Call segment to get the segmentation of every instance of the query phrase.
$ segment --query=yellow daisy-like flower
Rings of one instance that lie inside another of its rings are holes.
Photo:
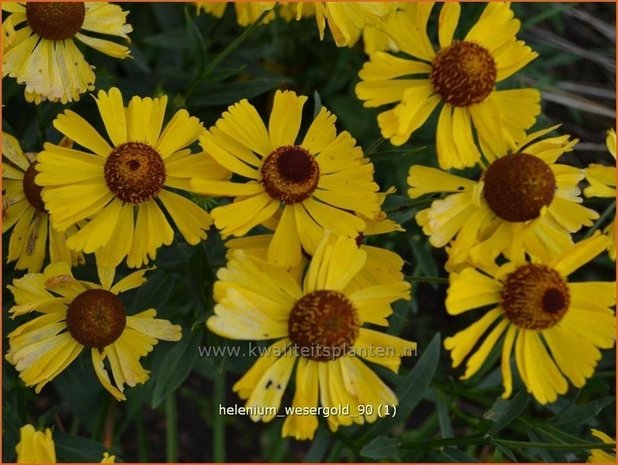
[[[554,402],[559,394],[565,394],[568,388],[567,378],[575,387],[582,387],[592,375],[601,356],[599,349],[613,348],[616,329],[615,315],[611,308],[615,304],[616,282],[591,282],[573,283],[566,281],[569,275],[602,252],[607,247],[607,239],[599,234],[573,246],[551,261],[519,261],[509,262],[486,273],[470,267],[458,273],[452,273],[446,301],[446,309],[452,316],[485,306],[493,307],[469,327],[446,339],[443,344],[451,353],[453,367],[458,367],[469,353],[474,352],[468,359],[463,379],[468,379],[479,370],[491,351],[503,336],[501,364],[504,392],[502,397],[507,398],[512,391],[511,355],[513,351],[518,372],[528,391],[542,404]]]
[[[600,164],[592,164],[585,169],[586,177],[590,185],[583,190],[586,197],[593,197],[616,198],[616,166],[608,166]],[[605,229],[604,232],[610,240],[608,248],[609,255],[612,260],[616,261],[615,228],[615,217]],[[607,133],[606,144],[609,152],[615,159],[616,155],[616,132],[611,128]]]
[[[26,100],[38,104],[44,100],[65,102],[78,101],[81,93],[94,89],[95,74],[76,45],[73,38],[107,55],[123,59],[129,56],[129,49],[125,46],[97,37],[91,37],[85,33],[110,35],[122,38],[129,41],[128,33],[132,32],[132,26],[126,23],[127,12],[123,11],[120,6],[105,3],[63,2],[30,2],[25,3],[11,2],[2,2],[2,9],[11,13],[3,24],[3,31],[7,42],[4,47],[3,60],[3,77],[8,75],[17,79],[18,83],[26,85],[25,92]]]
[[[197,193],[235,197],[234,203],[216,208],[211,212],[216,226],[221,230],[223,237],[245,235],[255,226],[263,224],[274,231],[274,239],[269,247],[268,259],[285,269],[299,265],[303,249],[312,256],[326,230],[354,238],[365,229],[366,223],[358,214],[371,218],[379,212],[378,186],[373,181],[373,167],[347,131],[337,134],[334,115],[322,108],[307,130],[301,142],[297,143],[302,116],[302,110],[307,98],[288,91],[276,91],[267,129],[255,108],[245,99],[229,107],[217,123],[200,137],[201,146],[220,164],[248,182],[213,181],[202,178],[192,180],[192,187]]]
[[[149,353],[158,340],[177,341],[181,339],[181,327],[166,320],[156,319],[156,309],[149,309],[134,315],[127,315],[125,307],[118,294],[138,287],[145,282],[144,274],[147,270],[134,272],[113,285],[114,271],[99,269],[101,285],[77,280],[72,276],[70,266],[61,262],[48,265],[42,273],[28,274],[7,286],[14,295],[16,305],[9,310],[13,318],[35,311],[41,315],[20,326],[8,335],[9,350],[5,358],[19,370],[20,377],[27,386],[34,386],[37,393],[74,361],[84,349],[89,350],[96,375],[103,386],[118,400],[125,400],[124,385],[132,387],[148,380],[150,373],[141,366],[139,359]],[[106,358],[110,363],[115,385],[111,382],[104,365]]]
[[[525,130],[531,127],[540,111],[540,92],[534,89],[496,90],[496,85],[523,67],[538,55],[515,37],[520,25],[507,3],[489,3],[477,22],[462,40],[452,40],[460,15],[460,4],[456,2],[443,3],[439,19],[439,51],[435,51],[426,31],[433,3],[409,3],[404,11],[396,12],[387,19],[383,28],[404,54],[413,58],[402,58],[386,52],[378,52],[372,55],[359,74],[362,81],[356,86],[356,93],[367,108],[395,104],[395,108],[382,112],[377,118],[383,136],[396,146],[405,143],[417,129],[421,127],[439,104],[444,103],[438,120],[436,142],[439,165],[444,169],[474,166],[481,159],[477,145],[495,156],[503,154],[525,137]]]
[[[589,463],[609,463],[616,464],[616,459],[615,452],[613,455],[606,451],[601,449],[592,449],[587,461]],[[613,444],[617,442],[606,434],[596,429],[590,429],[593,436],[599,439],[606,444]]]
[[[233,3],[236,14],[237,22],[240,26],[248,26],[256,22],[259,17],[266,11],[273,10],[263,19],[262,24],[266,24],[275,18],[275,13],[273,9],[277,2],[260,2],[251,1],[247,2],[196,2],[196,5],[198,13],[202,11],[213,15],[218,18],[222,18],[228,3]]]
[[[16,445],[17,463],[56,463],[55,444],[52,438],[52,431],[47,427],[44,432],[36,431],[33,425],[28,424],[20,428],[20,442]],[[99,463],[115,463],[115,457],[104,451],[103,460]]]
[[[416,218],[434,247],[443,247],[452,240],[449,256],[449,269],[467,261],[484,264],[492,263],[501,252],[509,259],[522,258],[525,252],[546,261],[572,245],[571,233],[578,231],[583,226],[590,226],[598,213],[581,205],[579,182],[585,177],[582,170],[555,162],[561,155],[572,150],[577,141],[566,135],[541,139],[545,135],[558,126],[530,134],[512,152],[497,158],[488,157],[491,162],[477,182],[436,169],[417,165],[410,168],[408,180],[410,197],[415,198],[428,193],[441,192],[450,194],[443,199],[434,201],[430,207],[418,213]]]
[[[234,391],[252,407],[258,407],[251,416],[253,421],[271,421],[277,414],[264,408],[278,409],[284,392],[293,371],[296,366],[296,390],[292,404],[297,413],[287,416],[281,435],[311,440],[318,425],[318,416],[300,414],[301,410],[320,406],[331,409],[341,406],[350,406],[347,414],[335,413],[327,418],[329,426],[334,432],[340,425],[360,424],[377,421],[377,406],[397,404],[396,396],[360,358],[398,372],[402,356],[412,355],[416,344],[362,326],[366,323],[387,326],[386,318],[392,313],[391,302],[409,298],[409,284],[403,281],[392,281],[388,284],[373,285],[350,292],[349,284],[365,265],[367,254],[356,246],[355,240],[340,236],[335,239],[327,236],[320,244],[308,267],[303,281],[270,263],[236,250],[226,268],[219,270],[213,293],[216,299],[215,314],[207,322],[208,329],[224,337],[241,340],[276,340],[234,386]],[[375,411],[365,410],[361,416],[358,405],[372,405]]]
[[[163,244],[170,245],[175,233],[163,213],[161,206],[169,215],[187,242],[193,245],[205,238],[212,221],[208,213],[189,200],[169,189],[191,190],[189,180],[198,173],[207,179],[220,181],[228,177],[229,173],[203,153],[193,154],[187,147],[196,141],[203,128],[198,119],[189,115],[186,110],[178,110],[162,131],[167,97],[147,98],[133,97],[126,109],[119,89],[113,88],[107,93],[101,90],[96,101],[111,143],[105,140],[86,120],[68,109],[54,120],[54,127],[88,151],[69,149],[48,143],[38,157],[36,183],[43,188],[42,197],[50,214],[55,228],[63,232],[81,220],[89,220],[82,228],[67,239],[67,247],[73,250],[96,254],[99,266],[116,267],[126,256],[128,267],[138,267],[155,258],[157,249]]]
[[[3,132],[2,137],[3,152],[2,221],[2,229],[4,233],[13,228],[9,242],[7,262],[16,261],[15,269],[37,272],[42,269],[45,258],[47,243],[49,248],[49,258],[51,262],[62,261],[70,263],[74,266],[83,261],[83,255],[71,251],[65,246],[66,234],[58,232],[52,227],[49,216],[41,197],[41,187],[36,184],[34,180],[36,173],[36,155],[28,153],[24,154],[16,138],[9,134]],[[70,227],[68,234],[76,231],[76,227]]]

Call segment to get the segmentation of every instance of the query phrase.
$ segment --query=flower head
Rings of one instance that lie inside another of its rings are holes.
[[[561,155],[572,150],[577,141],[565,136],[541,138],[556,127],[552,127],[529,135],[510,153],[488,158],[491,162],[477,182],[436,169],[417,165],[411,166],[408,179],[409,195],[413,198],[432,192],[444,192],[448,194],[444,199],[434,201],[430,208],[418,212],[416,219],[430,239],[430,243],[436,247],[450,246],[448,266],[452,268],[464,262],[490,264],[502,252],[509,260],[527,253],[547,261],[572,245],[571,234],[584,226],[590,226],[598,216],[595,211],[582,206],[578,184],[583,178],[583,172],[577,168],[555,162]]]
[[[117,58],[125,58],[129,56],[129,49],[125,46],[97,37],[91,37],[86,33],[105,34],[123,38],[128,41],[132,27],[126,23],[127,12],[122,11],[121,7],[104,2],[96,3],[72,2],[44,2],[30,1],[25,3],[11,2],[3,2],[2,9],[11,13],[3,25],[3,31],[6,41],[3,56],[3,76],[16,77],[18,83],[26,85],[25,96],[27,101],[37,103],[46,100],[64,103],[79,100],[81,94],[94,88],[95,74],[76,45],[74,39],[107,55]]]
[[[326,236],[314,254],[302,280],[268,262],[237,249],[225,268],[220,270],[214,290],[216,302],[215,315],[207,321],[208,329],[221,336],[241,340],[276,340],[243,377],[235,384],[234,389],[251,406],[279,408],[286,386],[296,365],[296,391],[292,406],[300,409],[320,405],[330,408],[339,405],[350,405],[349,415],[333,415],[328,418],[329,427],[335,431],[339,426],[376,421],[376,412],[359,413],[358,404],[396,404],[397,400],[393,392],[359,358],[384,366],[397,373],[402,356],[410,355],[415,347],[414,343],[364,327],[366,323],[383,326],[389,325],[386,318],[392,314],[391,302],[409,297],[409,284],[401,280],[351,289],[350,284],[366,263],[367,255],[353,240],[345,237]],[[284,424],[282,434],[300,439],[312,439],[318,423],[316,416],[289,415]],[[252,414],[252,420],[271,421],[274,413]]]
[[[41,187],[35,182],[37,161],[35,154],[23,152],[17,139],[9,134],[3,133],[2,137],[3,169],[2,205],[3,233],[13,228],[9,241],[7,262],[16,261],[15,269],[37,272],[42,269],[46,254],[46,247],[49,251],[49,258],[50,262],[63,261],[76,265],[84,260],[82,254],[71,251],[65,245],[66,235],[76,231],[74,225],[65,233],[60,233],[53,228],[47,211],[41,196]]]
[[[102,385],[118,400],[125,400],[124,385],[132,387],[148,380],[150,374],[139,364],[139,359],[149,353],[158,340],[177,341],[181,336],[181,327],[166,320],[156,319],[156,309],[148,309],[134,315],[127,315],[125,306],[118,294],[138,287],[145,281],[143,269],[131,274],[112,285],[114,274],[107,269],[99,269],[101,284],[79,281],[74,278],[67,263],[60,262],[48,265],[43,273],[28,274],[7,286],[14,296],[16,304],[9,311],[13,318],[34,312],[41,314],[8,334],[9,348],[6,358],[19,371],[20,377],[27,386],[34,386],[37,393],[74,361],[83,350],[89,350],[95,373]],[[111,382],[104,365],[106,358],[110,363],[115,384]]]
[[[489,3],[479,19],[462,40],[453,40],[461,9],[458,2],[443,3],[439,20],[439,48],[437,53],[426,32],[427,26],[433,3],[408,3],[404,11],[395,12],[387,19],[383,28],[403,54],[404,58],[385,52],[378,52],[372,55],[359,74],[361,81],[356,88],[357,95],[368,108],[395,104],[394,108],[382,112],[377,119],[383,136],[396,146],[405,143],[417,129],[421,127],[439,104],[443,104],[439,117],[436,136],[438,161],[442,169],[474,166],[480,159],[480,153],[473,135],[475,130],[480,147],[496,156],[505,153],[525,137],[525,130],[532,126],[540,110],[540,93],[535,89],[496,90],[496,85],[523,67],[538,55],[515,37],[520,25],[507,3]]]
[[[307,130],[303,139],[298,141],[303,106],[308,98],[289,91],[277,91],[267,129],[254,107],[246,99],[236,103],[200,138],[201,145],[217,162],[237,175],[240,182],[212,181],[205,179],[193,179],[192,186],[197,193],[234,197],[234,202],[214,209],[211,214],[223,236],[243,236],[260,223],[275,231],[268,253],[269,260],[285,268],[297,266],[301,259],[303,250],[310,254],[314,253],[326,229],[354,238],[367,227],[360,214],[372,219],[379,210],[378,186],[373,181],[373,167],[348,132],[337,133],[334,122],[336,118],[323,107]]]
[[[116,267],[126,256],[128,267],[138,267],[154,258],[158,247],[172,243],[174,232],[163,211],[167,212],[187,242],[194,245],[206,237],[206,231],[212,222],[209,214],[188,199],[170,189],[191,190],[188,180],[198,173],[207,179],[220,181],[227,178],[229,173],[203,153],[194,154],[186,147],[195,142],[203,129],[198,119],[190,116],[185,110],[179,110],[163,129],[167,97],[153,98],[132,97],[128,107],[124,107],[122,95],[116,87],[107,92],[99,91],[96,101],[111,144],[96,131],[88,122],[68,109],[54,120],[54,127],[86,150],[69,149],[47,142],[44,151],[39,154],[36,181],[43,189],[42,197],[48,209],[55,227],[60,231],[65,231],[78,222],[86,221],[82,228],[67,238],[67,247],[73,250],[96,254],[99,266]]]
[[[576,387],[582,387],[592,375],[601,356],[600,349],[613,347],[615,337],[615,315],[611,308],[615,304],[616,282],[592,282],[572,283],[567,280],[568,276],[603,251],[607,244],[606,237],[598,235],[578,243],[550,261],[513,261],[491,269],[481,270],[469,267],[450,275],[450,284],[446,301],[447,312],[455,316],[481,307],[492,306],[474,324],[443,341],[445,348],[451,351],[452,365],[457,368],[470,353],[462,379],[468,379],[479,370],[499,340],[503,339],[501,365],[505,399],[512,391],[511,356],[513,352],[518,372],[528,391],[542,404],[554,402],[559,394],[566,393],[569,381]]]

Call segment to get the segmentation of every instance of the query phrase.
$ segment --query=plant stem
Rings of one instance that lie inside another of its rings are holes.
[[[411,282],[420,282],[431,283],[446,284],[450,283],[448,278],[440,277],[418,276],[415,276],[409,275],[404,277],[405,280]]]
[[[263,12],[253,24],[245,29],[245,31],[239,36],[211,61],[204,71],[202,77],[205,77],[212,73],[220,63],[246,40],[248,39],[262,22],[267,15],[273,10],[270,9]]]
[[[221,463],[225,462],[225,417],[219,414],[219,405],[225,405],[225,390],[226,386],[225,373],[224,371],[214,378],[213,429],[213,461],[217,463]]]
[[[168,463],[173,463],[178,462],[178,453],[177,430],[177,413],[175,392],[171,392],[168,396],[165,401],[166,431],[166,458]]]
[[[610,450],[615,448],[615,443],[608,444],[600,443],[580,443],[576,444],[560,443],[551,443],[529,442],[492,438],[488,436],[478,435],[473,436],[467,436],[455,438],[447,438],[438,440],[417,442],[408,442],[402,441],[401,447],[404,449],[421,449],[438,448],[448,446],[477,445],[488,445],[490,440],[497,444],[512,448],[533,448],[551,450],[582,450],[597,449]]]
[[[142,415],[137,415],[136,422],[137,441],[138,451],[138,461],[141,463],[146,463],[150,462],[148,452],[148,445],[146,437],[144,424],[144,420]]]
[[[615,211],[616,207],[616,202],[614,201],[606,208],[600,216],[590,228],[586,233],[584,237],[586,239],[592,236],[596,230],[600,228],[610,215]]]
[[[422,199],[415,200],[411,200],[408,204],[399,206],[392,209],[386,211],[387,214],[395,213],[413,209],[418,208],[423,208],[429,206],[437,198],[431,197]]]

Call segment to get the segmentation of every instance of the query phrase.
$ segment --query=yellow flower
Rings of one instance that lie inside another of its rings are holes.
[[[586,197],[595,197],[616,198],[616,166],[608,166],[600,164],[591,164],[585,171],[587,179],[590,185],[583,190]],[[609,255],[612,260],[616,261],[615,228],[615,217],[607,226],[604,231],[610,241],[608,248]],[[606,144],[610,153],[615,159],[616,155],[616,132],[611,128],[607,133]]]
[[[450,284],[446,300],[447,311],[454,316],[480,307],[491,306],[490,310],[469,327],[446,339],[444,345],[451,353],[453,367],[457,367],[470,352],[475,352],[468,358],[463,379],[468,379],[479,370],[491,351],[503,336],[501,364],[504,392],[502,397],[507,398],[512,391],[511,355],[514,351],[517,370],[528,391],[542,404],[554,402],[559,394],[565,394],[568,388],[567,378],[576,387],[582,387],[592,375],[601,356],[599,348],[613,348],[615,335],[615,314],[610,308],[615,305],[616,282],[591,282],[573,283],[566,281],[569,275],[602,252],[607,245],[607,239],[599,234],[573,246],[551,261],[512,261],[483,273],[471,267],[450,275]]]
[[[208,213],[186,198],[169,189],[190,190],[189,180],[197,172],[209,179],[224,180],[230,174],[203,153],[193,154],[187,147],[196,141],[203,129],[198,119],[189,115],[186,110],[179,110],[162,130],[167,98],[147,98],[133,97],[125,109],[119,89],[113,87],[108,93],[100,91],[96,100],[104,124],[111,141],[111,146],[86,120],[68,109],[54,120],[54,127],[88,151],[68,149],[48,142],[38,158],[36,183],[43,187],[42,197],[49,211],[55,228],[62,231],[83,220],[88,220],[82,228],[67,239],[67,247],[73,250],[97,254],[97,264],[106,267],[116,267],[126,256],[128,267],[138,267],[155,258],[157,249],[163,244],[170,245],[175,234],[161,208],[167,212],[187,242],[193,245],[205,238],[212,221]]]
[[[47,427],[44,432],[36,431],[33,425],[28,424],[20,428],[20,442],[16,445],[17,463],[56,463],[55,444],[52,438],[52,431]],[[104,451],[102,462],[99,463],[115,463],[115,457]]]
[[[44,432],[36,431],[33,425],[28,424],[20,428],[20,442],[16,445],[17,463],[56,463],[55,445],[52,438],[52,432],[48,427]]]
[[[7,286],[14,295],[16,305],[9,310],[13,318],[35,311],[41,315],[20,326],[8,335],[9,349],[6,358],[20,372],[20,377],[27,386],[34,386],[37,393],[74,361],[84,349],[89,350],[95,372],[102,385],[118,400],[125,400],[124,385],[132,387],[148,380],[149,375],[138,360],[149,353],[158,340],[177,341],[181,338],[181,327],[166,320],[156,319],[156,309],[148,309],[134,315],[127,315],[124,304],[117,295],[140,286],[146,280],[143,276],[147,269],[132,273],[112,286],[114,271],[99,269],[101,285],[77,280],[73,277],[69,265],[61,262],[48,265],[43,273],[28,274]],[[111,382],[103,364],[108,358],[115,384]]]
[[[265,11],[272,10],[275,6],[277,2],[259,2],[251,1],[249,2],[233,2],[236,14],[237,22],[240,26],[248,26],[254,23],[261,15]],[[218,18],[222,17],[229,2],[196,2],[196,6],[199,14],[202,10]],[[262,24],[266,24],[275,18],[275,12],[272,11],[263,19]]]
[[[302,116],[302,110],[307,98],[288,91],[277,91],[267,129],[256,109],[245,99],[229,107],[217,123],[200,137],[201,145],[217,162],[237,175],[242,182],[213,181],[202,178],[192,180],[192,187],[197,193],[235,197],[233,203],[215,208],[211,214],[223,237],[245,235],[255,226],[262,224],[274,231],[274,238],[269,248],[267,259],[286,269],[300,264],[302,249],[313,255],[325,229],[354,238],[367,226],[358,213],[370,218],[379,212],[378,186],[373,181],[373,166],[363,155],[362,150],[347,131],[337,135],[334,116],[323,107],[307,130],[301,142],[297,142]]]
[[[275,416],[291,374],[296,366],[296,389],[291,408],[302,408],[349,406],[349,413],[337,412],[327,418],[330,429],[334,431],[340,426],[377,421],[377,406],[397,404],[397,397],[360,358],[398,372],[402,356],[413,354],[416,344],[361,326],[366,323],[387,327],[387,317],[392,314],[391,303],[399,299],[409,299],[409,284],[403,281],[392,281],[388,284],[374,285],[350,291],[349,284],[365,265],[367,254],[357,246],[354,240],[339,235],[336,239],[326,236],[316,251],[302,281],[272,264],[237,249],[225,268],[220,270],[214,287],[215,313],[207,322],[208,329],[221,336],[241,340],[276,340],[232,389],[243,399],[247,399],[247,407],[257,407],[251,416],[253,421],[271,421]],[[318,425],[317,415],[290,414],[285,421],[281,435],[311,440]],[[372,405],[374,410],[359,411],[358,405]]]
[[[383,28],[403,53],[413,59],[399,57],[386,52],[378,52],[372,55],[359,74],[362,81],[356,86],[356,93],[367,108],[395,104],[394,108],[382,112],[377,118],[383,137],[387,138],[395,145],[402,145],[422,126],[439,104],[443,102],[437,126],[436,146],[439,164],[444,169],[474,166],[481,158],[473,134],[475,130],[481,148],[495,156],[505,153],[525,136],[525,130],[532,126],[540,110],[540,93],[533,89],[496,90],[496,85],[523,67],[538,55],[515,37],[520,25],[507,3],[489,3],[477,23],[472,27],[463,40],[452,40],[460,14],[459,2],[443,3],[439,19],[439,49],[437,54],[425,30],[434,3],[409,3],[404,11],[396,12],[387,19]]]
[[[589,463],[609,463],[616,464],[616,458],[615,454],[613,455],[606,451],[601,449],[592,449],[589,457],[587,461]],[[606,434],[600,431],[595,429],[591,429],[592,435],[599,439],[606,444],[612,444],[616,442],[614,440]]]
[[[513,152],[497,158],[488,157],[491,162],[477,182],[436,169],[417,165],[410,168],[408,182],[410,186],[409,195],[413,198],[432,192],[444,192],[449,194],[443,199],[434,201],[430,208],[418,212],[416,219],[430,239],[430,243],[435,247],[443,247],[452,240],[448,266],[452,269],[457,265],[467,261],[489,265],[501,252],[509,259],[521,258],[525,252],[546,261],[572,245],[571,233],[578,231],[583,225],[590,226],[599,213],[582,206],[578,184],[585,177],[582,170],[555,162],[561,155],[572,150],[577,141],[567,135],[540,139],[556,126],[531,134],[518,145]]]
[[[3,77],[7,75],[16,78],[18,83],[26,85],[25,92],[26,100],[38,104],[43,100],[66,102],[79,100],[81,94],[94,88],[95,74],[76,45],[73,38],[107,55],[123,59],[129,56],[129,49],[125,46],[97,37],[92,37],[83,33],[106,34],[129,40],[128,33],[132,32],[132,27],[126,23],[127,12],[122,11],[121,7],[102,2],[98,3],[70,2],[2,2],[2,9],[11,13],[3,25],[3,32],[7,42],[4,47],[3,60]],[[16,28],[23,23],[23,27]]]
[[[7,262],[16,261],[15,269],[36,272],[41,271],[45,259],[46,249],[48,242],[50,262],[63,261],[70,263],[74,266],[84,261],[81,254],[70,251],[65,245],[66,235],[58,232],[52,227],[49,216],[41,197],[41,188],[34,181],[36,174],[36,155],[28,153],[24,154],[16,138],[4,132],[2,138],[3,151],[2,224],[3,233],[13,228],[9,242]],[[76,231],[76,227],[70,227],[68,234]]]

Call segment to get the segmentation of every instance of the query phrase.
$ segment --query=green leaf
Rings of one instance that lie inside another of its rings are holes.
[[[332,441],[332,436],[325,424],[321,423],[316,433],[312,444],[309,450],[305,456],[302,462],[311,463],[318,463],[322,462]]]
[[[186,379],[192,370],[198,355],[198,346],[201,340],[202,332],[198,331],[191,332],[185,329],[183,338],[167,353],[159,367],[151,405],[154,408],[158,407],[167,397],[171,393],[177,389]]]
[[[187,40],[186,29],[172,29],[174,30],[169,30],[162,33],[153,35],[145,38],[143,42],[154,47],[170,50],[174,50],[176,51],[190,48],[190,44]]]
[[[487,432],[490,436],[493,436],[507,426],[521,415],[525,409],[529,401],[530,397],[528,393],[522,389],[510,400],[507,400],[500,398],[496,401],[491,409],[484,414],[484,418],[494,422],[494,423]]]
[[[63,462],[101,462],[104,452],[109,452],[99,442],[73,435],[55,431],[53,437],[55,444],[58,463]],[[115,460],[119,461],[117,456]]]
[[[284,77],[263,77],[250,80],[219,83],[206,83],[198,90],[196,90],[192,97],[186,103],[192,107],[200,107],[222,105],[230,105],[244,98],[251,99],[263,94],[275,88],[280,87],[290,81]]]
[[[396,414],[382,419],[365,429],[362,439],[367,440],[372,437],[385,433],[392,427],[401,422],[406,420],[425,395],[435,375],[439,363],[441,339],[440,333],[436,333],[429,344],[424,351],[418,350],[422,355],[414,367],[410,372],[399,384],[396,393],[399,403]]]
[[[201,76],[205,68],[206,48],[206,44],[200,30],[196,25],[187,9],[185,9],[186,34],[193,53],[194,62],[193,63],[193,67],[196,77]]]
[[[608,396],[593,400],[583,405],[574,404],[567,408],[564,412],[554,419],[553,424],[557,427],[567,427],[576,424],[580,425],[588,421],[589,419],[597,417],[603,409],[615,403],[616,398],[612,396]]]
[[[134,298],[132,307],[134,312],[139,312],[150,308],[154,308],[158,311],[168,300],[175,286],[175,276],[164,272],[163,270],[157,270],[146,275],[147,281],[138,290]]]
[[[364,457],[377,460],[384,459],[400,461],[399,452],[399,447],[400,443],[398,439],[384,436],[378,436],[361,449],[360,454]]]
[[[53,380],[52,383],[59,396],[69,407],[71,411],[80,421],[85,428],[91,433],[95,433],[96,423],[92,419],[101,417],[104,413],[106,402],[102,401],[109,395],[104,389],[96,377],[90,361],[90,353],[81,354],[78,359]]]

